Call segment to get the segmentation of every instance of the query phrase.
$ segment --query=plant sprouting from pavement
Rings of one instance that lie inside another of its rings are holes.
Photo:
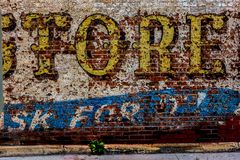
[[[92,154],[96,154],[99,155],[104,154],[105,150],[104,146],[104,142],[96,140],[92,140],[94,141],[91,141],[88,145],[90,149]]]

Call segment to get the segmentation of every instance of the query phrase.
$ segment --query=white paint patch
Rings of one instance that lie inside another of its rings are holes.
[[[111,106],[107,105],[103,105],[101,108],[96,111],[95,116],[95,122],[97,123],[101,123],[100,118],[103,112],[107,110],[108,111],[109,111],[108,117],[109,115],[108,121],[112,121],[114,117],[114,116],[117,112],[116,111],[116,107]],[[118,120],[120,121],[120,119],[118,116]]]
[[[174,103],[174,105],[171,111],[170,112],[171,116],[172,115],[176,112],[178,104],[177,106],[177,100],[175,98],[171,97],[169,100]]]
[[[240,115],[240,104],[239,102],[238,107],[234,112],[235,113],[233,114]]]
[[[70,124],[70,128],[75,128],[77,122],[79,121],[83,122],[81,121],[86,121],[88,118],[88,116],[83,116],[82,113],[85,112],[89,112],[93,110],[93,106],[84,106],[86,107],[81,107],[77,109],[75,115],[72,119]]]
[[[132,123],[133,122],[135,121],[134,116],[138,111],[139,111],[140,107],[138,103],[134,103],[129,102],[125,103],[124,103],[121,108],[122,117],[124,117],[124,116],[128,118],[128,121],[129,119]],[[128,107],[132,107],[131,112],[128,112],[127,109]]]
[[[1,112],[0,115],[0,130],[3,130],[4,128],[4,112]]]
[[[52,114],[51,113],[47,113],[43,115],[42,116],[42,112],[41,110],[37,110],[35,114],[33,119],[29,128],[29,130],[34,130],[35,128],[38,124],[45,128],[49,128],[49,127],[46,121]]]
[[[198,95],[197,103],[197,107],[199,107],[203,100],[206,98],[207,94],[203,92],[199,92]]]
[[[22,119],[18,117],[23,117],[21,116],[26,117],[27,116],[27,112],[23,111],[22,111],[18,113],[10,119],[12,120],[12,121],[19,124],[19,127],[17,128],[8,127],[8,131],[12,132],[10,131],[15,130],[23,131],[25,129],[26,125],[26,122]]]

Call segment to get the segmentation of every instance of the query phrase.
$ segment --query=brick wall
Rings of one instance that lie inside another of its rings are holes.
[[[192,0],[171,0],[147,1],[133,0],[129,1],[111,0],[50,0],[46,1],[20,0],[1,0],[3,36],[4,112],[1,117],[1,143],[8,145],[19,144],[23,145],[32,144],[72,144],[87,143],[91,140],[100,139],[107,143],[146,143],[239,141],[240,127],[239,104],[240,100],[239,89],[240,17],[239,13],[240,5],[239,0]]]

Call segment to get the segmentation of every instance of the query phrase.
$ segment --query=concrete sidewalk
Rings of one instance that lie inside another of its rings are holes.
[[[240,153],[230,152],[226,153],[186,153],[166,154],[128,154],[108,155],[97,156],[87,155],[61,155],[41,156],[19,157],[10,157],[0,158],[0,160],[239,160],[240,154]]]
[[[142,154],[149,153],[147,154],[168,153],[198,153],[221,152],[227,152],[240,151],[240,143],[230,142],[225,143],[180,143],[174,144],[176,143],[166,144],[136,144],[132,145],[126,144],[113,144],[105,145],[107,155],[118,154]],[[86,145],[36,145],[32,146],[0,146],[0,157],[19,156],[26,156],[41,155],[64,154],[83,154],[90,155],[90,148]]]

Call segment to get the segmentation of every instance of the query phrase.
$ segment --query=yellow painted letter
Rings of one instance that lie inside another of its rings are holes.
[[[76,34],[76,42],[77,58],[82,68],[88,73],[92,75],[101,76],[108,74],[108,72],[112,71],[119,60],[118,48],[120,36],[120,31],[116,22],[111,18],[105,15],[99,14],[95,14],[86,18],[81,24]],[[110,38],[109,50],[110,50],[110,57],[106,66],[102,69],[96,69],[94,68],[88,63],[87,58],[86,52],[87,40],[86,41],[89,28],[90,26],[91,28],[92,23],[97,22],[95,21],[100,21],[106,28]]]
[[[34,73],[36,77],[41,77],[42,75],[51,79],[56,79],[57,77],[57,71],[55,70],[54,57],[55,54],[62,51],[62,49],[68,48],[68,50],[74,50],[74,49],[72,45],[65,44],[61,39],[56,40],[54,36],[54,30],[59,31],[65,31],[69,30],[71,21],[72,20],[69,14],[63,13],[54,13],[46,15],[39,14],[35,13],[30,13],[32,14],[22,15],[22,25],[23,29],[30,31],[37,29],[38,35],[38,44],[33,44],[31,47],[32,51],[37,54],[39,68]]]
[[[2,68],[4,77],[8,72],[9,72],[14,65],[16,65],[15,58],[16,46],[15,42],[14,42],[11,40],[7,41],[9,42],[3,41],[3,66]],[[6,32],[9,32],[15,29],[16,25],[15,19],[12,14],[6,14],[2,16],[2,30]]]
[[[159,72],[162,73],[170,73],[170,59],[168,55],[170,52],[167,48],[173,40],[174,36],[174,28],[175,27],[171,26],[170,19],[165,16],[161,16],[149,15],[151,16],[142,17],[142,20],[140,24],[140,35],[141,33],[140,42],[140,67],[137,72],[144,73],[151,73],[151,68],[150,62],[151,56],[150,56],[152,51],[157,51],[159,55],[159,59],[160,65]],[[162,28],[162,31],[161,40],[159,44],[151,44],[150,41],[150,31],[149,27],[150,27],[152,21],[154,21],[161,24]]]
[[[193,16],[191,15],[187,16],[187,19],[191,21],[191,27],[190,25],[191,33],[190,31],[191,40],[191,44],[190,49],[191,53],[190,62],[190,68],[189,73],[192,74],[215,74],[224,73],[224,69],[225,70],[221,61],[219,60],[214,60],[212,64],[212,66],[210,70],[203,69],[202,66],[202,59],[201,57],[202,47],[215,45],[217,44],[211,44],[211,42],[205,41],[202,40],[202,29],[201,31],[202,25],[202,21],[205,20],[211,20],[213,29],[217,30],[221,29],[224,25],[224,16],[214,15],[210,15],[206,14],[208,15]]]

